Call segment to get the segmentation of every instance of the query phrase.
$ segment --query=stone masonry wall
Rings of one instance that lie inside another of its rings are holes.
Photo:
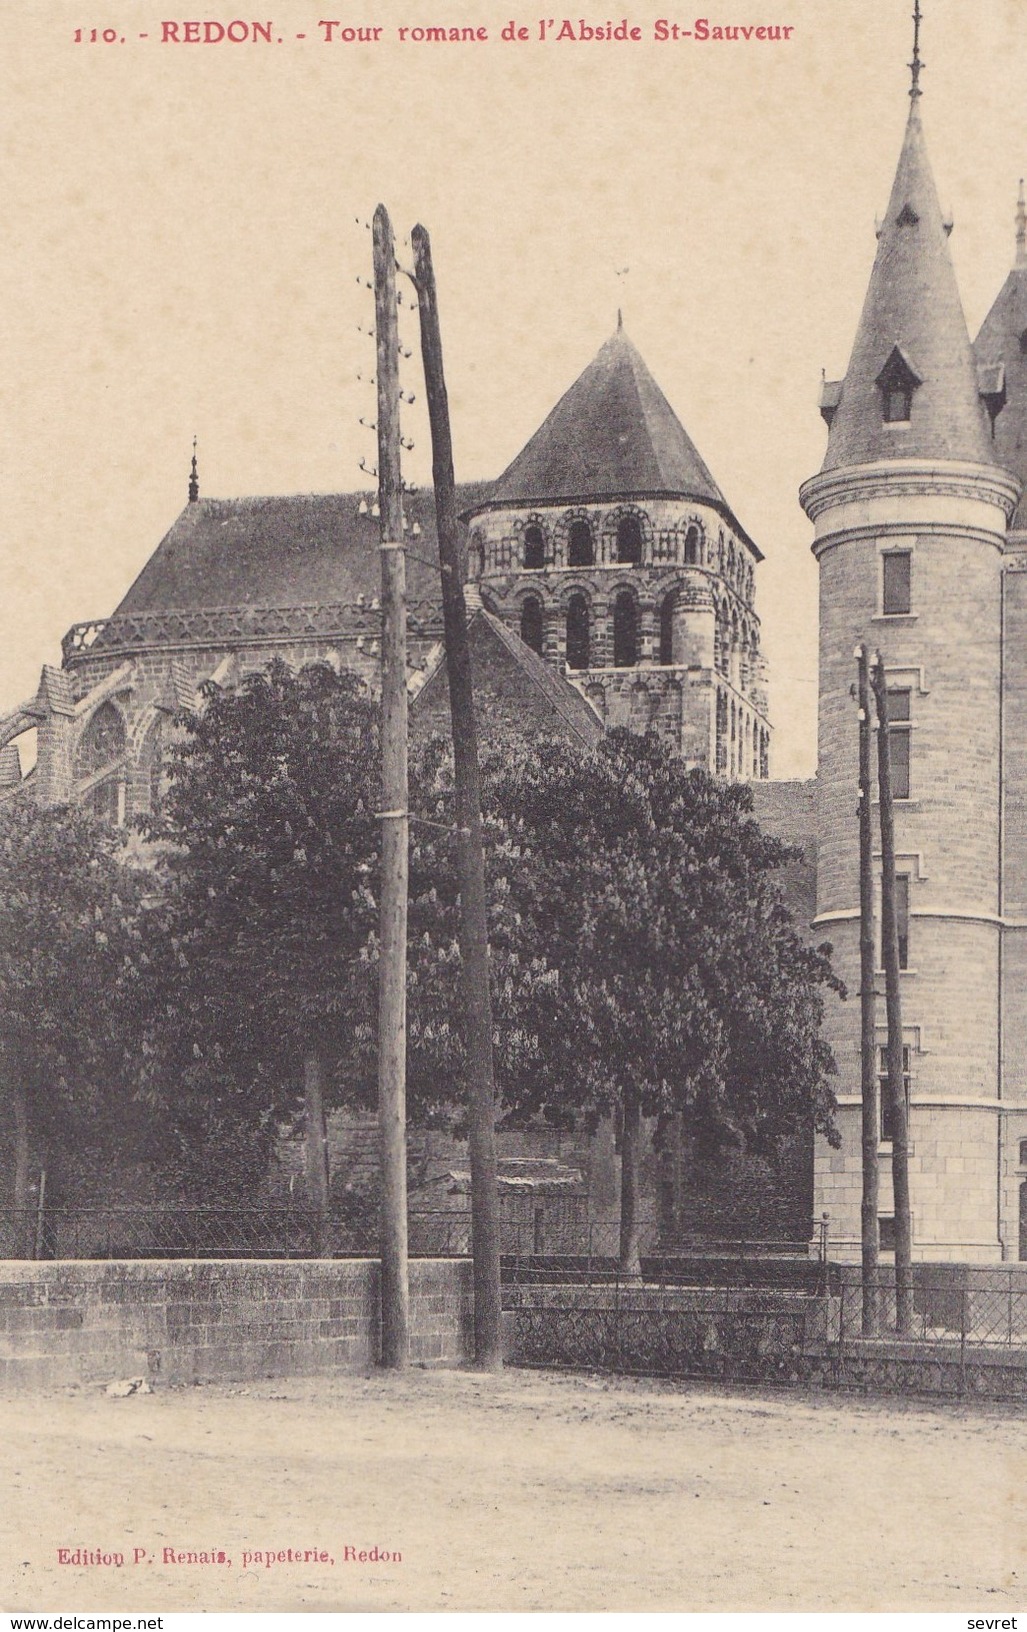
[[[379,1345],[379,1265],[371,1260],[280,1261],[8,1262],[0,1264],[0,1389],[10,1391],[143,1376],[152,1383],[175,1384],[363,1369],[376,1363]],[[455,1365],[471,1358],[473,1321],[470,1260],[412,1260],[410,1267],[411,1354],[414,1361]]]

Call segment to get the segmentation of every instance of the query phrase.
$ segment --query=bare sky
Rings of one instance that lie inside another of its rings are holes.
[[[92,19],[76,0],[7,0],[0,84],[4,234],[0,263],[2,466],[0,713],[29,694],[72,622],[110,613],[185,501],[191,436],[199,435],[202,491],[211,496],[360,488],[359,457],[373,464],[373,388],[356,377],[371,374],[369,236],[362,224],[383,199],[401,233],[421,219],[433,236],[460,479],[498,475],[613,329],[617,311],[765,559],[756,590],[770,663],[775,775],[812,774],[815,759],[816,571],[796,490],[822,459],[825,433],[817,411],[820,371],[844,373],[906,120],[911,0],[754,0],[708,10],[711,22],[792,25],[790,42],[653,41],[657,16],[691,27],[696,13],[651,0],[609,16],[641,25],[641,43],[502,43],[498,33],[513,17],[537,31],[535,11],[512,0],[274,0],[265,9],[214,3],[181,16],[272,18],[283,44],[162,45],[158,0],[107,0]],[[923,114],[940,194],[957,221],[952,246],[971,332],[975,332],[1012,262],[1016,181],[1027,169],[1027,21],[1022,0],[925,0]],[[399,43],[397,24],[485,24],[487,44]],[[376,46],[320,43],[321,16],[383,27]],[[408,417],[411,480],[426,480],[429,457],[419,402]],[[115,25],[117,42],[74,43],[75,27]],[[420,397],[416,350],[404,383]]]

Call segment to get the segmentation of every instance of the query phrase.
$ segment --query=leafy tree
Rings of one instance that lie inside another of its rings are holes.
[[[19,1211],[28,1208],[33,1162],[51,1171],[73,1152],[90,1151],[97,1162],[124,1141],[133,1119],[120,1016],[120,979],[135,944],[140,874],[122,860],[123,837],[75,807],[42,808],[21,799],[0,806],[0,1093],[6,1098],[14,1148],[13,1201]],[[28,1245],[24,1231],[15,1249],[23,1253]]]
[[[181,717],[181,737],[168,759],[168,786],[157,814],[145,820],[144,830],[160,847],[159,891],[146,917],[135,991],[143,1024],[144,1089],[162,1114],[180,1153],[182,1170],[198,1184],[243,1187],[264,1169],[279,1124],[293,1117],[302,1098],[308,1120],[308,1172],[319,1208],[328,1204],[323,1122],[325,1103],[351,1098],[370,1075],[374,1014],[373,946],[379,762],[377,709],[356,677],[317,663],[295,673],[278,661],[264,673],[249,675],[233,690],[205,684],[202,707]]]
[[[678,1115],[701,1148],[739,1142],[765,1153],[783,1136],[809,1124],[835,1138],[829,1080],[835,1065],[820,1032],[824,989],[840,990],[824,949],[805,945],[782,902],[775,874],[793,853],[757,827],[748,790],[687,769],[655,738],[615,730],[590,752],[556,739],[504,743],[483,766],[496,988],[500,1001],[496,1040],[516,1043],[499,1050],[498,1075],[508,1110],[559,1117],[617,1115],[622,1129],[621,1260],[626,1271],[638,1272],[638,1146],[642,1117]],[[424,999],[414,987],[412,1037],[422,1045],[426,1026],[416,1011]],[[436,765],[432,779],[435,819],[441,819],[446,803]],[[435,1026],[446,1005],[437,995],[427,1008]]]

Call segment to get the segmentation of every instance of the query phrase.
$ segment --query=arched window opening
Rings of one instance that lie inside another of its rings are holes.
[[[110,702],[104,702],[95,712],[88,723],[80,740],[76,755],[76,772],[79,778],[85,777],[121,760],[125,753],[126,737],[124,721],[118,709]]]
[[[633,596],[628,590],[622,590],[617,596],[614,606],[613,624],[614,628],[614,667],[634,667],[638,660],[638,648],[637,607]]]
[[[594,565],[594,545],[592,531],[587,521],[578,518],[571,526],[568,538],[568,565],[573,568]]]
[[[641,524],[637,515],[629,514],[620,519],[617,529],[617,562],[623,564],[640,564],[642,557],[643,538]]]
[[[533,595],[524,601],[521,612],[520,635],[525,644],[541,656],[543,646],[543,618],[542,603]]]
[[[715,627],[715,667],[718,672],[726,676],[729,671],[730,649],[730,629],[726,606],[718,610]]]
[[[700,561],[700,540],[698,528],[694,525],[689,527],[686,534],[684,550],[684,561],[686,565],[698,565]]]
[[[124,785],[119,779],[112,777],[102,781],[90,790],[84,802],[86,806],[97,819],[115,825],[120,825],[124,820]]]
[[[164,761],[164,727],[162,718],[158,715],[151,729],[147,741],[147,763],[146,767],[148,782],[149,805],[150,811],[157,811],[160,805],[162,792]]]
[[[525,569],[538,569],[543,567],[545,562],[545,539],[541,528],[536,525],[531,525],[524,531],[524,541],[523,564]]]
[[[716,735],[715,768],[718,773],[724,773],[727,769],[727,698],[723,692],[718,690],[716,700]]]
[[[566,659],[568,668],[574,670],[582,670],[589,668],[590,652],[590,629],[588,604],[584,595],[576,592],[568,603],[566,619]]]
[[[661,665],[670,665],[674,663],[674,613],[676,602],[676,593],[672,590],[663,600],[660,610],[660,635],[659,660]]]

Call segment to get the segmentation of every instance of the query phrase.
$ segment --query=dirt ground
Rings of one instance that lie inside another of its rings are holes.
[[[958,1610],[1001,1616],[1027,1608],[1027,1415],[1012,1410],[892,1403],[511,1371],[496,1379],[469,1372],[413,1371],[404,1377],[362,1376],[192,1388],[112,1400],[96,1390],[0,1400],[0,1608],[10,1611],[315,1610]],[[124,1555],[125,1563],[58,1562],[61,1550]],[[321,1557],[264,1561],[290,1549]]]

